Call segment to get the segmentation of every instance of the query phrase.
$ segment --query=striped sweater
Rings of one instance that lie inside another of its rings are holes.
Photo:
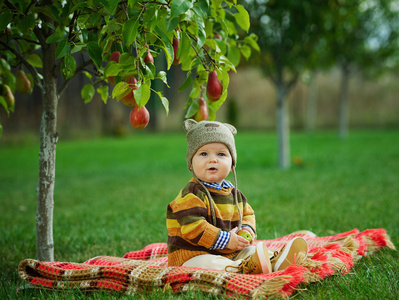
[[[169,266],[179,266],[188,260],[196,256],[204,254],[209,254],[222,255],[231,259],[239,253],[239,251],[224,249],[209,250],[215,243],[221,230],[228,231],[239,225],[239,214],[234,201],[234,188],[224,188],[220,190],[208,188],[213,200],[213,205],[216,217],[216,227],[212,223],[212,215],[208,197],[200,184],[193,178],[180,192],[176,199],[168,205],[167,211],[168,247],[168,262]],[[256,229],[254,212],[248,203],[244,195],[238,190],[238,201],[240,209],[242,213],[242,224],[250,226],[255,231]]]

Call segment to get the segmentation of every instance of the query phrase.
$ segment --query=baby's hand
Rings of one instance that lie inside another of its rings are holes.
[[[242,237],[237,234],[237,227],[236,227],[230,231],[230,239],[226,247],[227,249],[234,250],[242,250],[250,245],[249,241]]]

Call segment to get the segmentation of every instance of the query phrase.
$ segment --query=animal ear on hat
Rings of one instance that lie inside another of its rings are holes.
[[[237,131],[235,127],[233,125],[226,123],[223,124],[230,130],[233,135],[236,135]]]
[[[188,119],[183,122],[183,126],[185,131],[188,132],[197,125],[197,121],[196,121],[192,119]]]

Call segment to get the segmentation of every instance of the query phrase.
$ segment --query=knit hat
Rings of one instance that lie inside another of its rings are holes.
[[[235,167],[237,158],[236,150],[235,145],[234,136],[237,132],[236,128],[230,124],[217,122],[218,121],[205,121],[197,122],[192,119],[188,119],[184,122],[183,126],[187,134],[187,143],[188,143],[186,159],[189,170],[191,170],[192,164],[192,158],[199,148],[206,144],[213,143],[221,143],[225,144],[228,148],[230,152],[232,159],[232,166]]]
[[[204,189],[209,199],[213,222],[216,227],[216,215],[213,207],[211,195],[208,190],[197,177],[192,168],[192,159],[199,148],[206,144],[213,143],[223,143],[228,147],[232,160],[232,170],[234,178],[234,184],[235,188],[234,197],[235,202],[239,215],[239,224],[238,229],[241,229],[242,219],[242,215],[238,204],[237,187],[237,181],[235,169],[237,158],[234,136],[237,132],[236,128],[230,124],[217,122],[218,121],[202,121],[198,122],[192,119],[188,119],[184,121],[183,126],[187,134],[186,136],[188,145],[187,148],[187,153],[186,157],[188,169],[193,173],[194,177]]]

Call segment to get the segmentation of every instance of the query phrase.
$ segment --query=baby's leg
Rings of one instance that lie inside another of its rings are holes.
[[[226,266],[231,266],[238,267],[242,261],[242,259],[234,260],[234,261],[225,257],[220,255],[204,254],[205,255],[200,255],[193,258],[185,262],[182,266],[193,267],[208,269],[223,271],[225,271]]]

